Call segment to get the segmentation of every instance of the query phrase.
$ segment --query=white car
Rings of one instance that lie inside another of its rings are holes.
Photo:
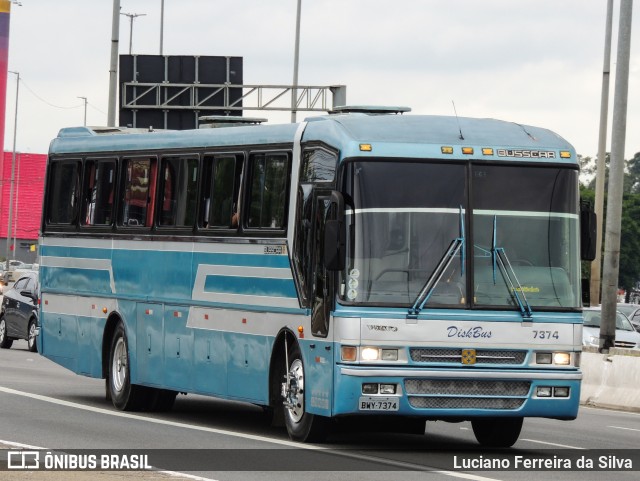
[[[626,316],[619,312],[616,312],[616,322],[615,341],[614,346],[618,348],[640,349],[640,333],[635,330]],[[583,313],[584,324],[583,327],[583,346],[593,346],[598,347],[599,345],[601,318],[601,310],[599,306],[592,308],[584,308]]]
[[[636,304],[617,304],[617,310],[623,313],[631,322],[636,331],[640,332],[640,305]]]

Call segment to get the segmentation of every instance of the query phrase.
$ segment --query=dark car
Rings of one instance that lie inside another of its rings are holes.
[[[24,339],[28,341],[28,347],[31,352],[37,352],[36,337],[38,322],[38,294],[39,290],[38,273],[34,271],[25,273],[17,280],[13,286],[4,293],[0,315],[0,348],[10,348],[15,339]]]

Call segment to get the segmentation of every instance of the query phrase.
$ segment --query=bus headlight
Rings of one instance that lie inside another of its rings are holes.
[[[398,350],[396,349],[382,349],[381,352],[381,360],[386,361],[397,361],[398,359]]]
[[[380,384],[380,394],[389,395],[395,395],[396,393],[396,385],[394,384]]]
[[[553,356],[553,361],[555,365],[569,365],[570,363],[571,358],[570,353],[566,352],[555,352]]]
[[[379,351],[377,348],[371,347],[363,347],[361,351],[361,359],[367,361],[378,360],[379,356]]]
[[[536,352],[535,361],[536,359],[536,364],[545,364],[552,365],[567,366],[571,364],[571,352]]]
[[[539,364],[551,364],[552,362],[552,353],[548,352],[537,352],[536,355],[536,363]]]

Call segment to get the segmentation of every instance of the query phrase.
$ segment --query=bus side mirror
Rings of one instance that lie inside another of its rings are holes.
[[[345,216],[344,207],[344,200],[342,194],[333,190],[330,197],[330,205],[329,214],[324,227],[324,263],[327,270],[332,271],[339,271],[344,269],[346,264],[346,227],[344,221]]]
[[[596,257],[597,231],[597,220],[596,215],[592,208],[590,203],[582,201],[581,203],[580,216],[580,229],[581,251],[581,260],[586,261],[593,261]]]

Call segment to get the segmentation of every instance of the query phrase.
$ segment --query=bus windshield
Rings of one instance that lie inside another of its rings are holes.
[[[580,306],[578,245],[579,239],[578,196],[575,186],[577,173],[573,170],[554,166],[534,167],[481,165],[457,163],[382,161],[350,162],[345,169],[348,235],[347,266],[341,278],[341,299],[346,303],[402,306],[411,307],[431,277],[431,289],[424,307],[477,307],[487,306],[518,309],[519,298],[532,307],[557,308],[575,308]],[[433,276],[452,243],[458,239],[463,245],[434,280]],[[498,251],[510,266],[505,270],[496,262]],[[506,271],[515,283],[506,278]]]

